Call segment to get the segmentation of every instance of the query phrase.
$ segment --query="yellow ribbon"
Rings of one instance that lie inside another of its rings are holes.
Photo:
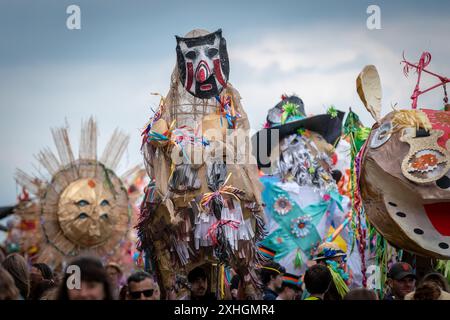
[[[265,269],[273,271],[279,274],[282,274],[280,271],[274,268],[264,266],[260,266],[261,269]]]
[[[225,299],[225,279],[224,275],[225,271],[224,265],[221,265],[220,270],[220,294],[221,300]]]

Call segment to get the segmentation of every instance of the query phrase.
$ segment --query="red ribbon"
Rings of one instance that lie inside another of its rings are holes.
[[[210,227],[207,232],[207,236],[211,238],[213,245],[214,246],[218,244],[217,238],[216,233],[217,235],[217,228],[220,227],[228,225],[230,227],[234,229],[238,229],[240,222],[235,220],[220,220],[218,221],[212,225]]]
[[[445,84],[450,82],[450,79],[430,71],[426,69],[431,61],[431,54],[428,52],[423,52],[419,61],[416,65],[407,61],[403,54],[403,61],[401,62],[405,64],[404,69],[403,69],[405,76],[408,76],[409,70],[410,67],[415,68],[418,75],[417,82],[413,93],[411,97],[412,101],[412,108],[415,109],[417,108],[417,103],[419,96],[440,86],[444,86]],[[434,85],[422,91],[420,89],[420,83],[422,72],[424,72],[436,77],[440,80],[440,83]]]

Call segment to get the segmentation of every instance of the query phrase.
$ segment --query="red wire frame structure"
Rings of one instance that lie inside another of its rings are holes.
[[[411,97],[412,101],[412,108],[416,110],[419,96],[432,90],[442,85],[444,89],[444,103],[447,104],[448,100],[446,88],[446,84],[450,82],[450,79],[430,71],[426,69],[431,61],[431,54],[428,52],[423,52],[418,63],[412,63],[406,60],[404,53],[403,54],[403,58],[404,68],[403,70],[406,77],[409,75],[410,68],[414,68],[418,76],[417,82],[413,93]],[[420,90],[420,83],[422,75],[422,72],[424,72],[439,79],[440,83],[438,83],[424,90]]]

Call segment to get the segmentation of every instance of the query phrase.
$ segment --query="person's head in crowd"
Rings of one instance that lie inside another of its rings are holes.
[[[46,296],[47,291],[54,289],[56,286],[55,282],[51,280],[43,279],[42,280],[35,284],[31,287],[30,296],[30,300],[41,300],[43,296]]]
[[[18,289],[15,284],[13,277],[11,276],[7,270],[0,265],[0,300],[16,300],[20,299],[20,294]]]
[[[113,300],[110,282],[107,273],[100,260],[93,257],[81,257],[74,260],[67,265],[66,271],[63,279],[60,284],[59,291],[57,295],[57,300]]]
[[[432,281],[424,281],[426,282],[421,282],[421,283],[412,294],[408,294],[406,297],[406,300],[439,300],[441,295],[442,291],[440,287],[436,282]]]
[[[122,267],[121,269],[120,265],[114,262],[111,262],[106,265],[106,271],[109,277],[112,288],[114,299],[119,299],[121,285],[123,274]]]
[[[422,279],[420,283],[414,291],[406,295],[404,299],[407,300],[450,300],[450,294],[447,290],[448,290],[448,283],[445,277],[438,273],[433,272],[425,275]]]
[[[312,266],[305,272],[304,281],[305,287],[309,294],[313,297],[323,300],[325,294],[329,289],[331,285],[332,281],[332,277],[330,272],[328,268],[321,264],[317,264]]]
[[[375,291],[365,288],[360,287],[362,288],[354,288],[349,291],[344,297],[343,300],[379,300],[377,295]]]
[[[277,293],[281,289],[283,281],[283,276],[285,272],[285,268],[278,263],[274,261],[269,261],[271,262],[266,263],[261,267],[260,271],[260,275],[261,281],[265,288],[267,288]]]
[[[126,298],[129,300],[160,300],[160,291],[158,283],[154,281],[152,275],[144,271],[137,271],[128,277],[127,284],[128,289]]]
[[[429,281],[434,282],[444,291],[450,293],[450,287],[448,282],[446,278],[440,273],[436,272],[432,272],[427,274],[423,277],[422,282],[426,282]]]
[[[327,265],[327,261],[333,261],[337,263],[337,265],[343,269],[345,269],[346,259],[346,253],[341,249],[337,243],[333,242],[323,242],[318,248],[317,253],[314,258],[317,264]]]
[[[300,277],[292,274],[286,273],[283,276],[282,284],[281,289],[278,295],[277,300],[297,300],[301,292],[300,281]]]
[[[54,279],[53,271],[52,270],[47,264],[43,263],[36,263],[32,265],[30,275],[32,279],[34,278],[38,279],[37,278],[41,279],[50,280],[50,281]]]
[[[391,291],[392,298],[398,300],[403,300],[406,295],[414,290],[415,287],[416,275],[410,264],[403,262],[394,263],[389,270],[387,276],[387,283]]]
[[[5,259],[2,264],[3,266],[9,273],[13,278],[16,286],[19,290],[20,294],[23,299],[27,299],[29,295],[30,291],[30,275],[27,263],[25,259],[20,255],[16,253],[8,255]]]
[[[54,280],[54,276],[52,270],[47,264],[43,263],[36,263],[32,265],[30,273],[30,299],[35,300],[40,299],[40,297],[47,289],[51,288],[55,284]]]
[[[191,296],[191,300],[199,300],[203,299],[207,296],[208,288],[208,280],[206,272],[202,267],[197,267],[193,269],[188,273],[188,281],[190,286]]]
[[[112,262],[111,262],[106,265],[106,270],[110,279],[111,283],[115,286],[120,286],[123,274],[122,268],[121,268],[119,264]]]

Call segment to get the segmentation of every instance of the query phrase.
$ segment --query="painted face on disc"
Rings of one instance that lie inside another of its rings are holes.
[[[229,75],[229,63],[225,40],[222,36],[220,28],[218,31],[202,36],[191,38],[186,38],[176,37],[177,41],[177,60],[181,82],[186,90],[195,97],[203,99],[209,99],[220,94],[222,90],[226,87]]]
[[[84,247],[93,247],[101,244],[108,240],[112,233],[115,219],[113,211],[114,197],[110,189],[102,183],[94,179],[80,179],[73,182],[65,189],[61,195],[58,206],[58,220],[64,235],[72,241]]]

